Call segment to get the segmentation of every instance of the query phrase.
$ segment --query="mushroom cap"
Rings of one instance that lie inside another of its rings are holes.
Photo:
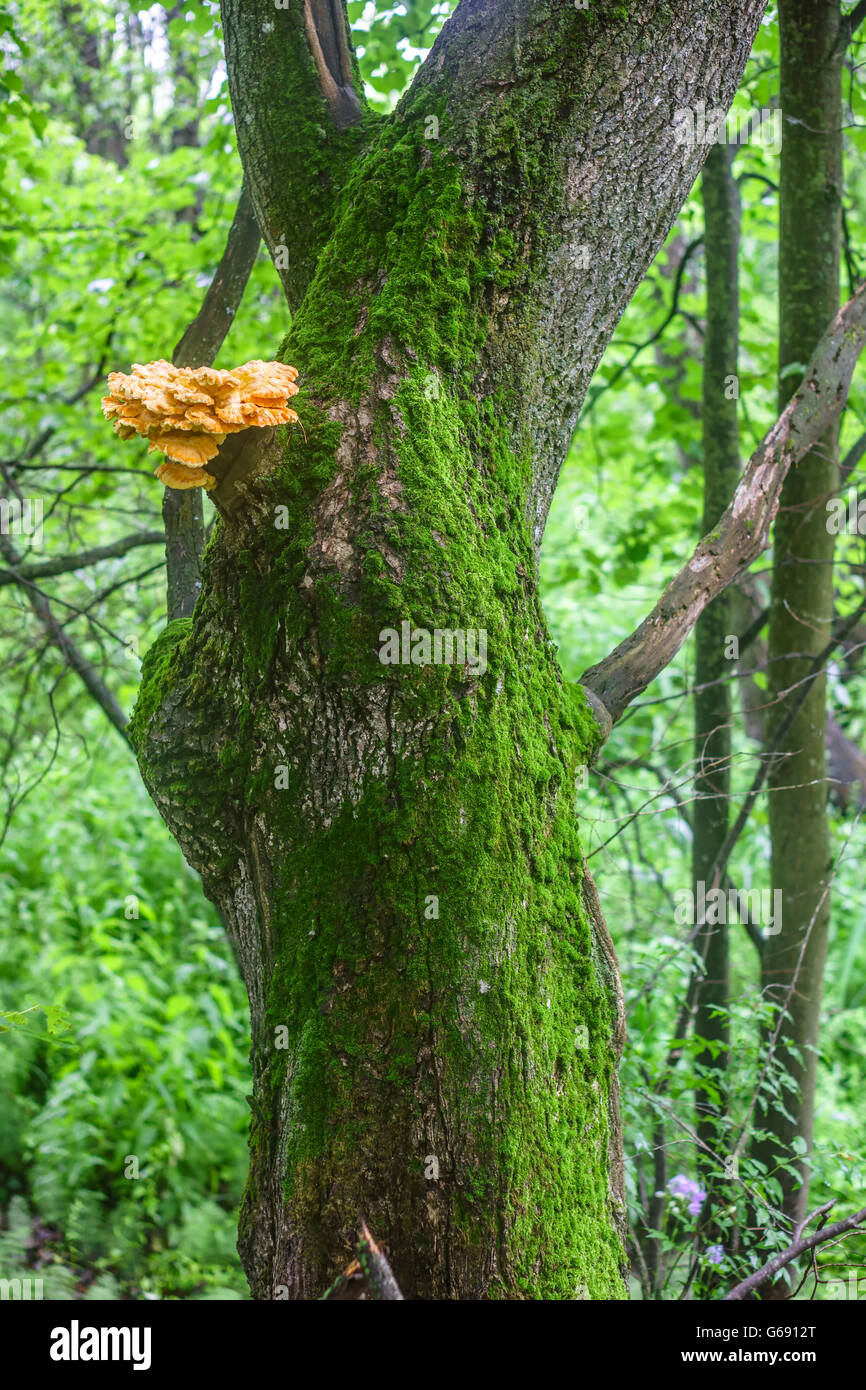
[[[164,462],[155,469],[155,476],[167,486],[181,490],[203,487],[208,491],[216,486],[217,481],[215,477],[202,468],[194,467],[172,462]]]
[[[298,422],[298,417],[296,413],[284,406],[273,408],[256,407],[247,407],[248,412],[247,425],[262,427],[270,427],[289,422]]]
[[[227,434],[253,427],[270,427],[299,420],[297,414],[287,407],[287,400],[297,393],[297,369],[285,363],[254,360],[228,371],[205,367],[178,367],[162,359],[145,364],[134,363],[129,374],[113,372],[108,376],[109,395],[102,399],[103,416],[114,422],[114,430],[122,439],[140,435],[150,439],[149,452],[162,451],[170,461],[155,471],[162,481],[173,487],[215,486],[215,480],[200,467],[217,453]],[[203,475],[192,482],[189,475]]]
[[[209,434],[175,434],[167,431],[158,435],[152,440],[148,452],[162,451],[168,459],[194,467],[199,467],[217,455],[219,447],[215,437]]]
[[[296,380],[298,373],[294,367],[278,362],[264,362],[260,360],[254,360],[232,370],[231,376],[248,393],[255,391],[268,393],[285,395]]]

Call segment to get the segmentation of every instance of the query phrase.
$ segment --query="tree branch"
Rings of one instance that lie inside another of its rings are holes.
[[[686,268],[692,256],[704,244],[704,235],[702,234],[686,245],[677,267],[671,297],[671,304],[662,322],[652,334],[634,347],[629,358],[619,365],[608,380],[590,388],[581,419],[585,420],[603,394],[614,386],[623,374],[631,368],[639,355],[661,338],[667,328],[680,312],[679,301],[682,291]]]
[[[370,1233],[362,1218],[357,1246],[357,1255],[322,1296],[322,1300],[343,1301],[403,1301],[404,1297],[398,1285],[385,1255]]]
[[[866,452],[866,432],[863,432],[851,446],[840,463],[839,474],[839,484],[840,490],[844,486]]]
[[[244,181],[221,259],[198,313],[189,325],[174,350],[172,360],[175,366],[205,366],[213,363],[231,326],[241,301],[258,252],[261,238],[247,184]]]
[[[866,0],[859,0],[853,11],[841,17],[837,51],[842,54],[850,43],[857,29],[866,17]]]
[[[805,456],[842,410],[855,366],[866,341],[866,282],[833,321],[818,346],[799,389],[750,460],[730,504],[715,530],[702,539],[689,561],[671,581],[649,616],[603,660],[583,674],[580,682],[601,701],[615,723],[630,703],[670,663],[706,606],[768,547],[771,524],[778,509],[782,484],[790,468]]]
[[[856,1229],[866,1221],[866,1207],[855,1214],[841,1220],[805,1239],[799,1239],[727,1293],[723,1301],[737,1301],[762,1284],[801,1255]],[[797,1227],[798,1233],[816,1216],[826,1212],[831,1203],[819,1209]]]
[[[109,720],[128,745],[129,739],[126,731],[127,719],[117,699],[104,683],[93,665],[86,658],[69,635],[62,628],[55,618],[48,600],[35,589],[31,583],[23,581],[30,606],[50,643],[58,649],[68,665],[77,675],[88,692],[101,707]],[[0,533],[0,552],[13,569],[19,568],[17,563],[18,557],[8,537]]]
[[[13,569],[0,570],[0,587],[27,581],[34,581],[55,576],[90,566],[106,559],[118,558],[138,547],[162,543],[165,538],[162,532],[154,530],[131,534],[107,545],[92,548],[77,554],[56,557],[46,561],[20,565]]]
[[[244,182],[222,256],[200,309],[175,348],[172,359],[175,366],[208,366],[213,363],[233,322],[256,258],[261,238],[247,184]],[[166,487],[163,495],[162,512],[165,529],[167,581],[167,620],[190,616],[201,588],[201,560],[204,544],[203,504],[201,489],[183,491]]]

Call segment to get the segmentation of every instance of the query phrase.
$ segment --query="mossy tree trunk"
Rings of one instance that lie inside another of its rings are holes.
[[[774,888],[782,891],[782,930],[766,937],[762,961],[764,996],[787,1011],[774,1057],[792,1077],[796,1090],[783,1089],[778,1106],[766,1105],[757,1117],[767,1134],[755,1151],[781,1181],[784,1209],[794,1225],[806,1215],[809,1188],[807,1158],[792,1171],[776,1170],[779,1159],[792,1159],[792,1144],[800,1138],[811,1148],[820,1006],[829,923],[831,853],[827,802],[825,677],[821,672],[778,749],[780,759],[771,773],[769,805]],[[838,0],[783,0],[781,7],[781,104],[784,118],[780,187],[779,301],[780,305],[780,406],[788,402],[800,372],[786,373],[790,365],[807,361],[825,325],[838,308],[841,189],[842,184],[840,10]],[[828,530],[826,503],[837,487],[838,425],[834,424],[785,480],[773,537],[774,557],[768,645],[771,704],[766,730],[769,741],[815,658],[829,640],[833,614],[833,537]],[[779,1297],[787,1297],[788,1285],[773,1286]]]
[[[240,1247],[255,1298],[320,1296],[348,1257],[363,1213],[408,1298],[622,1298],[622,1172],[616,1101],[616,1059],[623,1032],[614,954],[580,853],[575,791],[604,733],[580,689],[563,683],[539,603],[535,560],[554,486],[592,370],[699,170],[707,148],[676,142],[674,113],[701,100],[727,106],[741,76],[764,0],[595,1],[589,10],[525,0],[463,0],[407,95],[389,119],[371,118],[360,96],[342,9],[331,0],[291,0],[286,11],[260,2],[223,5],[238,140],[260,225],[297,314],[279,356],[300,368],[302,433],[242,440],[218,461],[221,522],[205,556],[202,592],[191,620],[173,622],[148,656],[132,730],[145,779],[158,807],[228,923],[243,969],[252,1011],[253,1121]],[[383,630],[486,634],[486,662],[382,664]]]

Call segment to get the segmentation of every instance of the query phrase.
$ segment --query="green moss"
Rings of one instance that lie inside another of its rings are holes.
[[[171,674],[175,653],[188,636],[191,628],[191,618],[171,621],[159,635],[145,655],[142,663],[141,680],[137,700],[128,728],[129,735],[134,748],[138,749],[142,744],[152,716],[158,709],[166,690],[171,688]]]

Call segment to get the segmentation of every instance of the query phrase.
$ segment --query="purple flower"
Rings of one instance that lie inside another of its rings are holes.
[[[695,1216],[699,1215],[701,1208],[706,1197],[706,1193],[699,1183],[689,1178],[684,1174],[678,1174],[669,1180],[668,1189],[672,1197],[687,1199],[687,1209],[690,1215]]]
[[[705,1258],[709,1264],[718,1265],[724,1261],[725,1253],[723,1246],[718,1244],[708,1247],[705,1253]]]

